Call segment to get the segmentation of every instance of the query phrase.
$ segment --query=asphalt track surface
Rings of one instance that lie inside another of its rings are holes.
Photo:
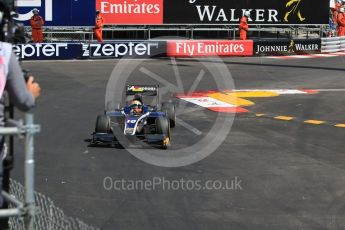
[[[345,79],[345,57],[296,60],[276,60],[260,58],[226,58],[222,60],[230,71],[237,89],[341,89],[337,91],[325,91],[310,95],[285,95],[273,98],[259,98],[254,100],[256,104],[248,109],[254,113],[236,115],[231,131],[215,152],[203,160],[185,167],[169,168],[154,166],[143,162],[121,148],[100,148],[88,147],[87,140],[94,129],[96,115],[103,113],[106,84],[117,60],[57,62],[27,62],[23,64],[36,75],[42,87],[42,95],[35,110],[36,121],[42,125],[42,133],[36,137],[36,190],[48,196],[70,216],[79,218],[89,224],[105,229],[228,229],[236,230],[251,229],[302,229],[306,230],[345,229],[345,129],[326,125],[310,125],[297,121],[285,121],[256,117],[252,114],[264,113],[294,116],[301,120],[315,119],[338,123],[345,123]],[[150,190],[134,189],[130,191],[105,188],[104,181],[107,177],[117,180],[135,181],[159,178],[169,181],[179,180],[237,182],[239,186],[227,189],[165,189],[161,187]],[[204,109],[182,114],[180,118],[203,133],[208,133],[217,114]],[[133,61],[175,84],[174,62],[167,59]],[[184,86],[188,91],[204,65],[195,60],[179,59],[176,63]],[[197,142],[201,137],[178,123],[173,132],[172,149],[179,150]],[[16,168],[12,175],[22,182],[22,164],[21,143],[16,149]],[[136,69],[130,76],[131,82],[152,83],[152,79]],[[195,90],[215,89],[214,83],[207,72]],[[168,100],[170,95],[166,93],[162,100]],[[187,103],[187,108],[196,107]]]

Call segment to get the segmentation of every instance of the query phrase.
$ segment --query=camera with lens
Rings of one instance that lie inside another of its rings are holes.
[[[0,41],[16,44],[21,43],[26,43],[25,35],[24,30],[24,25],[21,23],[16,22],[15,20],[18,16],[18,15],[15,11],[15,0],[0,0],[0,29],[1,27],[0,36]]]
[[[25,36],[24,24],[20,23],[18,23],[15,19],[19,16],[16,12],[16,0],[0,0],[0,41],[15,44],[22,44],[26,43],[27,40]],[[27,81],[29,77],[29,71],[25,70],[23,70],[25,80]]]

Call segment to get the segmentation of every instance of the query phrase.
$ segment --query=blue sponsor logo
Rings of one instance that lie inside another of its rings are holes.
[[[94,25],[95,17],[95,1],[85,0],[17,0],[16,4],[19,15],[18,20],[22,22],[26,25],[30,25],[29,20],[33,16],[32,9],[37,8],[40,14],[45,20],[45,26],[90,26]]]

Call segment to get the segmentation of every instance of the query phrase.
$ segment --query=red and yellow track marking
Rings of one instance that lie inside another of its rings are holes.
[[[345,52],[341,51],[339,52],[330,53],[314,54],[298,55],[294,55],[276,56],[268,56],[264,58],[282,59],[298,59],[315,58],[327,58],[332,57],[345,56]]]
[[[320,125],[325,123],[325,121],[315,120],[314,120],[307,120],[303,122],[307,124]]]
[[[181,99],[202,107],[206,108],[212,111],[224,113],[248,113],[249,111],[242,107],[250,107],[256,104],[252,101],[247,99],[279,97],[280,95],[307,94],[315,94],[319,92],[318,90],[308,90],[304,89],[302,90],[241,90],[225,91],[219,92],[213,91],[193,93],[188,95],[177,95],[177,97]],[[267,118],[279,121],[290,122],[297,122],[302,123],[308,125],[317,125],[315,126],[323,125],[331,127],[345,128],[345,123],[337,123],[319,120],[312,120],[314,119],[307,120],[291,116],[281,115],[273,115],[262,113],[256,113],[254,117],[263,118]]]
[[[238,107],[239,106],[250,106],[254,105],[254,102],[244,99],[237,97],[236,93],[224,93],[218,92],[220,93],[214,93],[207,95],[210,97],[221,101]]]
[[[278,120],[289,121],[290,121],[296,118],[292,117],[286,116],[277,116],[275,117],[274,118],[274,119]]]
[[[250,111],[242,107],[249,107],[255,105],[254,101],[248,99],[255,98],[266,98],[277,97],[281,95],[307,94],[314,94],[319,91],[313,90],[309,90],[301,89],[303,90],[293,89],[253,89],[251,90],[229,90],[220,92],[218,91],[198,92],[187,95],[177,95],[177,97],[181,99],[200,106],[208,109],[212,111],[226,113],[245,113]]]
[[[276,97],[280,95],[279,93],[266,91],[241,91],[232,93],[230,93],[236,97],[241,98],[259,98],[272,97]]]
[[[311,120],[313,119],[307,120],[300,118],[289,116],[280,115],[276,115],[260,113],[261,114],[255,114],[255,117],[271,119],[279,121],[301,123],[307,125],[321,126],[320,125],[331,127],[344,128],[345,128],[345,123],[337,123],[328,121],[320,120]]]

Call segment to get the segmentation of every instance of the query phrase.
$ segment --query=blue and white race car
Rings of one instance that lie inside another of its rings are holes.
[[[118,143],[119,135],[130,137],[135,137],[136,140],[142,140],[150,144],[158,144],[162,149],[166,149],[170,145],[171,137],[170,129],[175,127],[176,117],[174,104],[170,103],[159,103],[159,85],[126,85],[126,101],[124,107],[119,106],[115,109],[106,109],[103,115],[97,116],[95,131],[92,135],[91,145],[110,144]],[[148,97],[152,98],[155,97],[155,103],[148,104],[143,100]]]

